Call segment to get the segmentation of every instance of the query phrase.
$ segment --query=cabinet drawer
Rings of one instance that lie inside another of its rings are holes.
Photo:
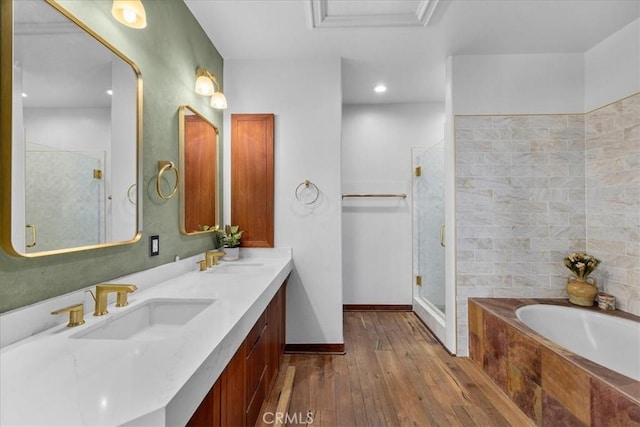
[[[246,362],[246,401],[249,402],[254,394],[263,375],[267,364],[267,339],[268,337],[266,324],[262,330],[258,340],[251,350],[247,351]]]
[[[258,382],[256,386],[255,392],[251,398],[247,400],[247,406],[246,413],[245,417],[247,426],[255,426],[261,408],[264,400],[266,399],[266,383],[267,370],[265,366],[260,377]]]
[[[265,327],[267,323],[267,311],[265,310],[261,315],[254,326],[248,334],[245,340],[246,349],[248,354],[256,343],[262,334]]]

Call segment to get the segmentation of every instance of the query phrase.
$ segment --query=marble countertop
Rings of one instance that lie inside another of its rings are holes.
[[[89,425],[181,425],[185,424],[241,344],[245,337],[291,271],[292,261],[290,250],[272,249],[244,251],[242,260],[226,264],[259,263],[263,265],[253,273],[226,274],[213,268],[204,272],[190,271],[129,294],[129,306],[117,308],[110,304],[108,316],[96,317],[85,311],[85,325],[68,329],[64,323],[2,348],[0,355],[0,425],[62,425],[66,426]],[[162,340],[102,340],[69,338],[77,332],[131,309],[153,298],[214,299],[213,303],[175,333]]]

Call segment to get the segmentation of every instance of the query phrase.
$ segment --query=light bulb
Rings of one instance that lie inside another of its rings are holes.
[[[374,87],[374,92],[378,93],[382,93],[386,92],[387,88],[384,84],[379,84]]]
[[[135,22],[137,17],[135,11],[127,8],[123,10],[123,19],[127,22],[131,24]]]
[[[211,107],[218,109],[226,109],[227,107],[227,101],[225,95],[221,92],[216,92],[212,95],[211,100],[211,104],[210,102]]]
[[[141,0],[113,0],[112,15],[117,21],[131,28],[140,29],[145,28],[147,24],[146,21],[146,13],[142,4]]]
[[[214,94],[215,90],[213,81],[209,77],[202,75],[197,77],[195,90],[197,94],[208,96]]]

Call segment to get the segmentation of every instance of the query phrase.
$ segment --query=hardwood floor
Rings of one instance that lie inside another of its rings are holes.
[[[288,412],[288,425],[333,426],[525,426],[534,424],[467,358],[451,357],[412,312],[344,312],[346,355],[285,355],[277,382],[258,419],[272,425],[287,366],[295,366],[296,370],[292,394]]]

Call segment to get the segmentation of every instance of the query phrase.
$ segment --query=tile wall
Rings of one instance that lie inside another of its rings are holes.
[[[568,271],[561,262],[568,251],[586,251],[603,261],[594,274],[600,288],[616,296],[618,309],[640,315],[640,93],[585,114],[565,115],[457,116],[455,122],[456,154],[456,190],[458,345],[460,355],[466,354],[468,336],[467,297],[563,297]]]
[[[586,223],[587,251],[600,258],[601,264],[595,272],[596,278],[605,291],[616,296],[618,308],[640,316],[640,93],[586,114],[585,122],[586,142]]]
[[[461,355],[466,354],[468,336],[467,317],[467,297],[563,297],[568,272],[561,262],[567,251],[585,250],[585,118],[583,114],[573,115],[461,116],[457,116],[455,122],[456,154],[456,194],[458,350]]]

